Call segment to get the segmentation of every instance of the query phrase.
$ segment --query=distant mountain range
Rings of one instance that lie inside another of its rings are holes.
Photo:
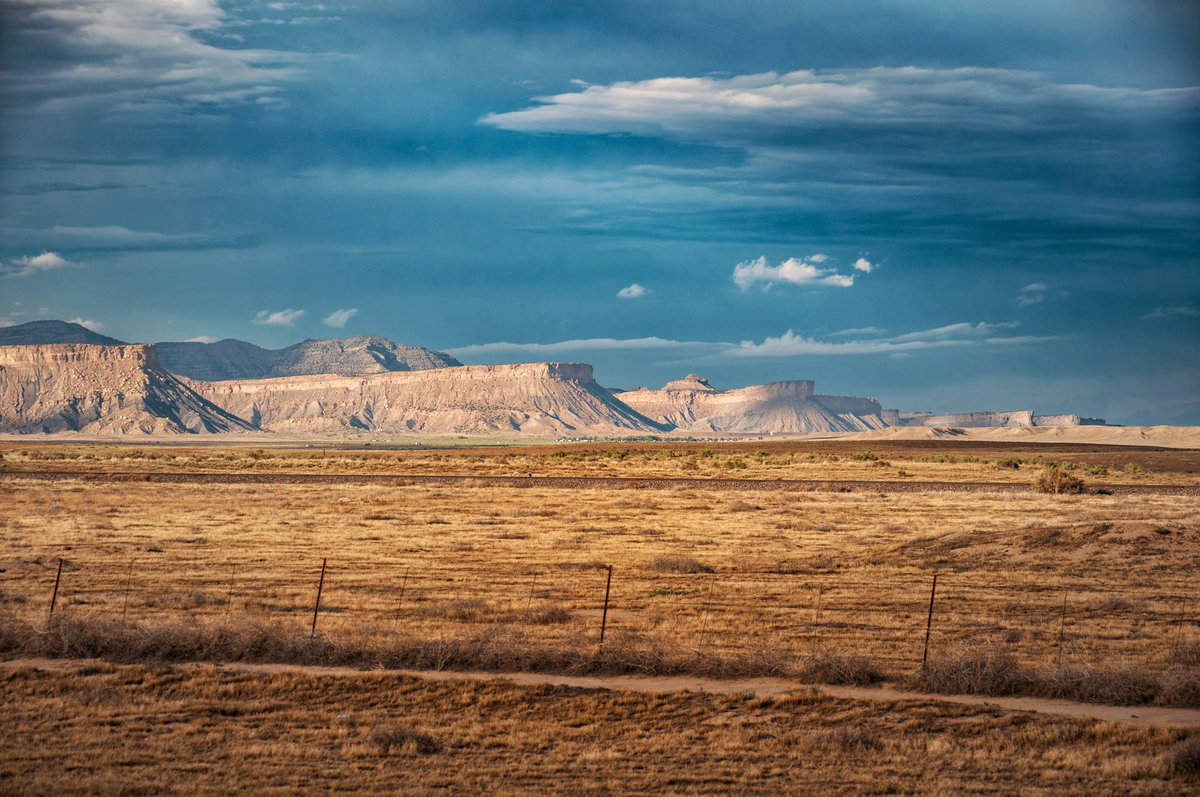
[[[60,344],[125,345],[123,341],[99,334],[79,324],[57,320],[38,320],[12,326],[0,327],[0,345],[37,345]]]
[[[592,366],[576,362],[466,367],[448,355],[375,337],[306,341],[275,351],[233,339],[210,343],[125,344],[68,321],[38,321],[0,329],[0,433],[45,433],[73,431],[101,434],[263,431],[303,436],[365,431],[404,434],[521,434],[564,437],[616,437],[671,434],[707,436],[842,433],[910,427],[1016,427],[1102,425],[1104,421],[1070,415],[1037,416],[1031,411],[966,413],[944,416],[884,409],[874,398],[815,394],[813,381],[795,380],[721,391],[696,374],[655,389],[610,392],[593,380]]]
[[[406,346],[378,336],[363,336],[346,339],[308,340],[280,349],[270,350],[242,340],[227,339],[212,343],[194,342],[165,342],[156,344],[158,363],[168,372],[195,380],[208,381],[241,380],[331,374],[348,376],[390,372],[402,372],[461,366],[460,362],[446,354],[418,347]],[[130,344],[97,333],[79,324],[61,321],[47,320],[0,328],[0,345],[37,345],[74,343],[112,346]]]

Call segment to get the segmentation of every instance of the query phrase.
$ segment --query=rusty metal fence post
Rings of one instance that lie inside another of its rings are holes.
[[[937,582],[938,577],[936,572],[933,577],[928,610],[926,630],[922,663],[923,672],[927,667],[933,613]]]
[[[64,560],[60,557],[59,561],[48,614],[47,623],[51,622],[56,605],[63,568]]]
[[[319,582],[314,609],[310,639],[315,638],[318,615],[323,588],[323,583],[325,578],[327,559],[323,559]]]
[[[613,569],[613,565],[607,565],[607,577],[605,595],[602,617],[602,624],[600,638],[600,647],[604,642],[606,632],[607,618]]]

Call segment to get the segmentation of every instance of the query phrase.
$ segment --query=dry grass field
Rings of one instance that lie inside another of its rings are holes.
[[[1194,793],[1197,749],[1186,732],[916,701],[897,705],[837,700],[807,692],[772,698],[686,694],[657,695],[497,683],[439,682],[365,674],[350,678],[285,673],[251,674],[204,666],[196,668],[86,663],[46,672],[27,665],[0,665],[0,688],[6,699],[0,727],[0,794],[227,794],[340,793],[417,795],[435,793],[490,794],[896,794],[1181,795]]]
[[[871,450],[836,442],[658,447],[609,445],[449,451],[339,451],[0,444],[0,654],[106,658],[118,662],[209,660],[299,662],[419,668],[604,673],[782,674],[810,684],[896,681],[929,691],[1029,694],[1118,703],[1200,706],[1200,495],[1198,452],[1039,446],[1037,450],[892,443]],[[317,760],[366,788],[393,789],[412,741],[383,742],[390,726],[424,728],[440,745],[405,789],[475,789],[498,766],[513,774],[509,789],[561,791],[575,770],[588,790],[637,790],[642,782],[680,792],[773,790],[802,783],[906,792],[1011,791],[999,773],[1010,767],[1035,790],[1166,793],[1182,787],[1163,757],[1179,734],[939,706],[907,710],[811,698],[759,705],[749,699],[565,693],[516,687],[371,681],[332,684],[305,675],[256,676],[106,666],[64,679],[31,672],[4,682],[17,712],[5,728],[53,733],[43,716],[56,699],[74,707],[61,744],[80,757],[130,684],[146,684],[143,725],[161,713],[180,725],[154,752],[120,752],[135,736],[122,719],[112,760],[131,755],[151,778],[153,756],[193,743],[217,756],[247,745],[255,757],[295,763],[295,776],[323,783]],[[695,484],[549,486],[533,478],[519,488],[485,483],[429,484],[403,477],[422,474],[746,479],[1031,484],[1049,460],[1093,486],[1136,484],[1153,489],[1137,494],[1049,495],[1023,489],[811,489]],[[360,473],[390,477],[370,482],[266,483],[45,480],[38,473]],[[22,777],[46,783],[45,753],[21,747]],[[928,667],[921,668],[931,580],[938,575]],[[232,700],[246,723],[203,713],[217,701]],[[598,640],[609,565],[614,568],[605,642]],[[315,639],[309,639],[322,560],[327,566]],[[928,757],[948,780],[922,785],[916,778]],[[65,561],[54,620],[46,618],[59,558]],[[86,791],[106,791],[106,768],[97,764]],[[251,766],[243,762],[222,767],[232,777]]]
[[[1200,483],[1200,457],[1195,450],[1041,443],[1013,444],[973,441],[824,441],[725,443],[622,443],[480,447],[451,446],[433,449],[398,446],[393,451],[342,443],[315,443],[296,448],[270,448],[251,444],[236,447],[163,445],[145,446],[0,442],[1,465],[8,471],[38,470],[225,473],[275,473],[607,477],[638,478],[728,478],[761,480],[926,481],[1028,484],[1046,463],[1058,463],[1097,488],[1115,484],[1195,486]]]

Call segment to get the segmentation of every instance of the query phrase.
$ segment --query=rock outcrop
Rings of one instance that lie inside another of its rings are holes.
[[[1105,419],[1084,417],[1074,414],[1048,415],[1036,415],[1032,409],[1018,411],[990,411],[959,413],[938,415],[912,412],[899,413],[894,425],[907,426],[973,428],[1066,427],[1088,425],[1093,426],[1105,426]]]
[[[403,372],[461,366],[458,361],[448,355],[422,348],[403,345],[378,336],[365,336],[347,339],[307,340],[282,349],[270,350],[240,340],[228,339],[213,343],[177,342],[157,344],[160,360],[168,371],[194,380],[215,381],[274,378],[326,374],[352,376],[391,372]]]
[[[153,345],[119,345],[64,344],[54,345],[0,347],[0,433],[47,433],[73,431],[99,434],[215,432],[250,430],[250,424],[213,405],[159,365]]]
[[[264,430],[292,434],[332,433],[353,429],[400,433],[455,434],[518,433],[548,436],[620,436],[662,432],[661,428],[617,400],[594,380],[590,364],[540,364],[470,366],[350,377],[320,376],[191,384],[208,400]]]
[[[851,432],[883,428],[887,425],[882,419],[882,407],[874,400],[851,397],[814,395],[814,382],[808,380],[786,381],[726,391],[718,390],[701,377],[694,374],[666,384],[661,390],[640,389],[618,393],[616,397],[640,413],[661,424],[683,431],[697,433],[763,434],[800,434],[826,432]]]

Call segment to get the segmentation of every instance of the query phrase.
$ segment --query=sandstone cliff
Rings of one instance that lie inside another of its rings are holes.
[[[1071,427],[1084,425],[1095,426],[1106,426],[1105,419],[1081,417],[1075,414],[1045,415],[1035,415],[1033,410],[995,412],[989,411],[934,415],[930,413],[899,413],[897,425],[910,426],[970,428]]]
[[[877,401],[848,397],[822,397],[813,394],[814,383],[810,381],[787,381],[726,391],[718,390],[695,374],[669,383],[660,390],[639,389],[616,394],[621,401],[654,421],[688,432],[752,434],[798,434],[820,432],[852,432],[886,427]],[[822,403],[821,398],[830,398],[831,407]]]
[[[207,399],[264,430],[294,434],[328,433],[351,429],[433,434],[504,433],[563,436],[617,436],[660,432],[656,425],[618,401],[595,381],[589,364],[548,364],[469,366],[418,371],[383,373],[356,377],[322,376],[191,384]]]
[[[209,403],[177,378],[161,369],[153,346],[68,344],[56,345],[0,347],[0,433],[24,433],[75,431],[104,434],[178,432],[225,432],[251,429],[249,424]]]
[[[269,350],[244,341],[228,339],[213,343],[178,342],[156,344],[165,370],[194,380],[217,381],[331,374],[347,376],[432,369],[459,366],[459,362],[448,355],[422,348],[403,345],[378,336],[364,336],[347,339],[307,340],[279,350]]]

